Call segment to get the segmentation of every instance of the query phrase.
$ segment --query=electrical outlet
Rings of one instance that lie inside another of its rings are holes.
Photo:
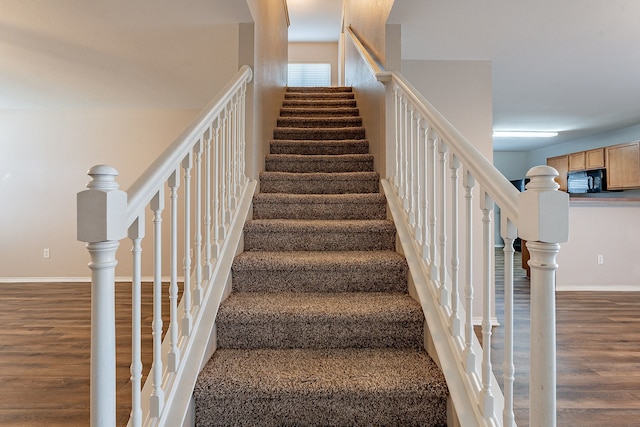
[[[43,251],[43,258],[48,259],[50,258],[50,249],[48,248],[44,248]]]
[[[601,265],[604,264],[604,259],[603,255],[598,255],[597,258],[597,264]]]

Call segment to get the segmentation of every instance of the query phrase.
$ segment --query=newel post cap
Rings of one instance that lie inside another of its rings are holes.
[[[119,185],[115,179],[118,175],[118,171],[113,167],[105,165],[98,165],[91,168],[88,173],[92,180],[86,185],[87,189],[77,194],[77,240],[92,243],[119,240],[126,236],[127,193],[119,189]]]
[[[569,195],[558,190],[559,186],[554,179],[559,174],[554,168],[542,165],[531,168],[526,174],[530,181],[526,186],[526,191],[519,194],[518,204],[519,208],[519,235],[523,240],[550,243],[562,243],[568,241],[569,225]]]

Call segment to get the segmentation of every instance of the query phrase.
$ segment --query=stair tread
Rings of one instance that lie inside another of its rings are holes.
[[[210,390],[214,390],[217,397],[236,397],[242,394],[250,394],[255,398],[278,399],[279,395],[300,392],[307,396],[318,394],[329,395],[374,393],[380,395],[391,393],[430,395],[445,398],[448,394],[443,375],[424,350],[408,349],[347,349],[265,349],[245,350],[223,349],[217,350],[204,368],[195,388],[195,395],[205,394]]]
[[[310,116],[308,117],[281,117],[277,119],[277,126],[280,128],[284,128],[288,127],[293,128],[341,128],[362,127],[362,119],[357,116],[352,116],[340,117],[330,116],[322,117]]]
[[[315,271],[350,269],[366,266],[371,271],[379,270],[406,269],[406,262],[403,256],[394,251],[379,251],[278,251],[244,252],[235,258],[233,268],[236,270],[249,268],[268,271],[292,271],[296,270]]]
[[[296,161],[304,162],[307,161],[332,162],[339,161],[372,161],[374,157],[372,154],[269,154],[266,155],[267,159],[279,160]]]
[[[234,292],[222,304],[219,310],[217,321],[219,325],[228,322],[239,323],[292,322],[330,321],[334,320],[375,322],[422,322],[424,318],[420,305],[407,294],[386,292],[335,292],[331,293],[287,292],[268,293],[254,292]]]
[[[357,204],[386,203],[386,199],[384,195],[380,193],[364,193],[330,194],[303,194],[281,193],[259,193],[254,196],[254,201],[265,202],[288,204],[294,203],[299,204],[313,204],[317,203],[330,204],[345,204],[343,203]]]
[[[267,171],[260,173],[260,179],[275,180],[299,180],[303,181],[320,180],[337,181],[341,180],[348,181],[371,180],[379,180],[379,172],[364,171],[360,172],[303,172],[287,172]]]
[[[245,223],[245,231],[279,231],[283,229],[287,229],[294,232],[320,232],[324,231],[349,232],[373,232],[377,230],[387,231],[391,230],[395,231],[395,226],[392,221],[388,220],[310,220],[288,219],[255,219],[249,220]]]
[[[280,111],[280,117],[287,117],[316,116],[327,117],[325,116],[334,117],[359,117],[359,109],[356,107],[343,107],[338,106],[334,107],[330,107],[321,109],[310,107],[283,107]]]

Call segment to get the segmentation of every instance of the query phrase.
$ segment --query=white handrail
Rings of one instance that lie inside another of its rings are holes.
[[[555,261],[560,243],[568,240],[568,194],[559,192],[553,179],[557,172],[546,166],[532,168],[527,174],[532,180],[522,194],[438,111],[399,73],[385,71],[349,27],[347,33],[374,78],[386,85],[387,155],[394,155],[394,160],[387,159],[387,178],[382,181],[404,253],[407,257],[418,297],[423,306],[436,354],[446,376],[455,409],[462,425],[515,425],[513,413],[513,386],[514,380],[512,326],[513,270],[513,241],[518,233],[526,241],[531,254],[531,309],[530,426],[555,426],[555,396]],[[493,212],[496,205],[500,207],[501,219],[500,230],[505,242],[505,278],[505,305],[504,394],[496,382],[491,361],[493,282]],[[473,331],[472,318],[474,287],[475,282],[482,282],[482,349]],[[464,296],[458,291],[458,270],[460,264],[466,271]],[[466,229],[461,233],[465,256],[460,256],[458,224],[461,217]],[[466,200],[464,210],[458,206],[458,186],[463,187]],[[483,276],[478,280],[471,275],[479,259]],[[479,226],[482,233],[481,242],[476,242],[473,230]],[[451,247],[446,246],[450,237],[454,240]],[[463,175],[461,184],[458,179],[459,169]],[[447,167],[452,176],[447,180]],[[545,214],[553,211],[553,219]]]
[[[128,235],[133,247],[132,300],[132,357],[131,364],[132,408],[129,425],[136,427],[147,426],[182,425],[192,390],[200,367],[208,352],[208,344],[218,307],[226,289],[232,261],[241,240],[242,227],[248,215],[257,183],[246,176],[246,101],[246,89],[252,78],[252,70],[244,65],[236,75],[126,192],[120,190],[116,181],[117,171],[110,166],[98,165],[89,170],[92,180],[78,196],[78,239],[86,242],[91,258],[92,288],[91,407],[91,426],[115,426],[115,331],[114,302],[116,253],[120,240]],[[153,361],[147,380],[141,385],[142,368],[141,349],[141,257],[147,209],[153,210],[153,323],[144,327],[153,330]],[[163,291],[163,249],[168,241],[170,281],[169,292]],[[162,315],[163,299],[169,296],[170,316]],[[184,223],[184,244],[179,246],[178,225]],[[196,160],[195,192],[191,191],[194,156]],[[181,294],[178,279],[179,274],[185,277]],[[169,207],[165,213],[165,192],[169,194]],[[168,317],[168,327],[164,330],[162,321]],[[182,267],[177,266],[179,257],[185,260]],[[182,196],[184,209],[177,209]],[[164,223],[168,224],[168,233],[163,233]],[[189,235],[192,229],[196,229],[196,236]]]

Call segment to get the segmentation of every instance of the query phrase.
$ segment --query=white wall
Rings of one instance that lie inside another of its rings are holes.
[[[331,63],[331,86],[338,86],[338,42],[306,43],[299,42],[297,43],[289,43],[288,48],[288,58],[289,62],[314,62]]]
[[[507,179],[512,180],[524,178],[529,168],[528,165],[528,152],[512,152],[498,151],[493,153],[493,164]]]
[[[558,258],[557,285],[558,291],[573,290],[627,290],[640,291],[640,264],[637,258],[640,253],[640,201],[633,204],[615,203],[600,204],[589,202],[585,205],[578,204],[583,202],[572,202],[569,214],[570,225],[569,242],[562,244]],[[605,262],[601,265],[597,264],[597,255],[603,255]]]
[[[3,202],[0,211],[0,278],[41,277],[76,278],[89,276],[87,265],[89,258],[83,243],[76,241],[76,193],[83,190],[88,182],[87,170],[95,164],[108,164],[117,168],[121,174],[117,179],[123,189],[127,188],[167,145],[177,136],[196,114],[196,110],[85,109],[84,109],[45,109],[41,110],[0,110],[0,197]],[[123,243],[120,251],[121,267],[125,268],[130,258],[130,245]],[[50,248],[51,259],[43,259],[43,248]]]
[[[84,84],[66,90],[76,90],[77,94],[48,101],[46,108],[0,110],[0,201],[0,280],[10,281],[19,279],[56,278],[67,280],[89,277],[88,256],[82,244],[76,241],[76,193],[83,190],[88,181],[87,170],[95,164],[109,164],[120,171],[120,187],[126,189],[195,116],[198,110],[211,100],[236,72],[247,54],[240,46],[241,28],[240,24],[226,24],[206,29],[206,39],[196,43],[188,43],[190,37],[202,36],[202,32],[189,32],[175,40],[185,41],[176,60],[187,58],[192,63],[183,63],[179,67],[184,75],[164,90],[162,83],[166,70],[157,69],[158,75],[147,75],[148,86],[140,87],[138,80],[130,80],[127,66],[122,71],[121,87],[113,88],[108,97],[101,98],[100,92],[83,93]],[[130,264],[129,243],[121,244],[119,274],[124,274]],[[43,248],[51,249],[51,259],[43,259]],[[109,82],[117,81],[117,68]]]
[[[273,132],[282,102],[287,81],[288,45],[288,32],[284,4],[281,0],[247,0],[248,4],[255,23],[255,50],[254,101],[254,133],[258,150],[253,154],[256,164],[255,173],[264,169],[264,157],[269,151],[269,142],[273,137]]]

